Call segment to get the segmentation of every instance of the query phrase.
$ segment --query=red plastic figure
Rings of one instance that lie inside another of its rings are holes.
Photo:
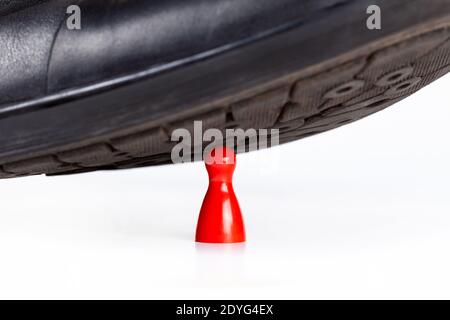
[[[236,156],[233,150],[225,147],[221,147],[213,150],[205,159],[206,167],[209,177],[209,186],[201,209],[197,227],[196,241],[204,243],[235,243],[244,242],[246,241],[244,224],[239,204],[233,189],[232,183],[232,179],[236,164]]]

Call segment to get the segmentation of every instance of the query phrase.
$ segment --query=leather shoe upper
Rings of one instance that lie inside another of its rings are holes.
[[[10,1],[0,5],[0,107],[66,90],[94,84],[146,70],[217,48],[241,42],[288,24],[305,19],[313,12],[346,0],[131,0],[57,0],[53,1],[37,0],[27,0],[11,6]],[[69,16],[66,12],[68,6],[77,4],[81,10],[81,30],[69,30],[65,22]]]

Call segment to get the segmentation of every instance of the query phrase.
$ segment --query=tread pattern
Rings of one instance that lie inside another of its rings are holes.
[[[450,28],[442,28],[377,50],[366,56],[334,67],[303,79],[296,79],[272,88],[263,93],[230,105],[221,106],[212,111],[191,115],[179,121],[168,123],[161,127],[154,128],[124,136],[112,137],[107,141],[102,141],[49,155],[8,163],[0,163],[0,178],[7,178],[39,174],[55,175],[101,170],[121,169],[166,164],[171,163],[170,151],[175,143],[170,141],[170,133],[176,128],[185,128],[192,133],[194,120],[203,120],[203,129],[214,128],[224,129],[229,128],[276,128],[280,129],[280,142],[285,143],[330,130],[363,118],[384,109],[419,90],[450,71]]]

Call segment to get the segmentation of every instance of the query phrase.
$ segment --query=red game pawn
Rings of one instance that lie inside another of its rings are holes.
[[[236,156],[233,150],[225,147],[221,147],[213,150],[205,159],[206,167],[209,177],[209,186],[201,208],[197,227],[196,238],[196,242],[209,243],[233,243],[246,242],[244,223],[238,201],[233,189],[232,179],[236,164]]]

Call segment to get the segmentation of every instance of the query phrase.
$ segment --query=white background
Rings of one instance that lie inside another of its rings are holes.
[[[234,185],[247,223],[248,243],[244,246],[214,246],[196,245],[193,240],[198,212],[207,186],[207,176],[202,163],[52,178],[36,177],[0,181],[0,298],[174,298],[185,299],[208,298],[252,299],[267,298],[343,298],[450,298],[450,132],[449,75],[411,97],[385,111],[345,127],[310,138],[272,149],[239,156]]]

